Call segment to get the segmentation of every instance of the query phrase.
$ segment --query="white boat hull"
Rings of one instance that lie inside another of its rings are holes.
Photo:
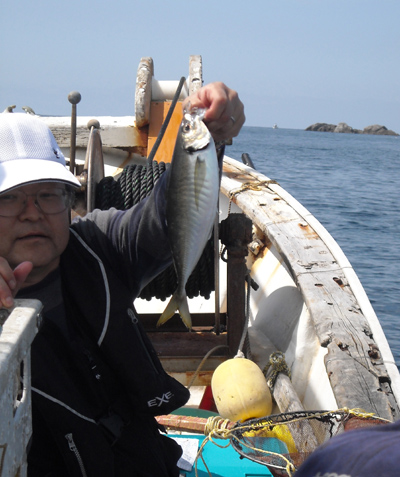
[[[254,279],[260,286],[259,291],[251,291],[250,335],[253,339],[252,352],[263,366],[269,350],[258,352],[255,341],[262,341],[259,336],[265,336],[277,348],[285,353],[287,362],[292,371],[292,382],[306,409],[332,409],[336,407],[362,407],[390,419],[391,410],[389,404],[380,398],[388,390],[382,387],[389,382],[395,405],[400,401],[399,387],[400,376],[388,343],[374,311],[354,270],[337,243],[313,215],[277,184],[253,170],[233,160],[226,158],[221,190],[227,197],[232,195],[236,208],[232,207],[232,211],[241,211],[250,217],[265,247],[255,256],[249,255],[248,264]],[[242,185],[252,182],[252,190]]]

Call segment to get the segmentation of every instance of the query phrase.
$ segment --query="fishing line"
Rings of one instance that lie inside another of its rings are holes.
[[[177,103],[182,90],[182,88],[186,80],[186,77],[181,77],[177,88],[165,119],[162,125],[156,140],[149,155],[148,154],[147,162],[150,163],[152,162],[168,126],[174,110]]]

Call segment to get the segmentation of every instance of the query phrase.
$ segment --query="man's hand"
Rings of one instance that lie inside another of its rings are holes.
[[[188,107],[189,103],[191,108],[195,107],[200,108],[206,108],[204,121],[213,137],[217,141],[227,140],[237,136],[245,121],[244,108],[243,104],[240,100],[237,92],[228,88],[224,83],[216,82],[204,86],[195,93],[184,100],[183,104],[183,108]]]
[[[0,308],[11,308],[14,304],[14,297],[21,287],[32,270],[33,266],[31,262],[27,261],[20,263],[13,271],[9,264],[4,258],[0,257]]]

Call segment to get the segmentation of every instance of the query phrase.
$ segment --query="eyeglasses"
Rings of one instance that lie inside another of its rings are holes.
[[[0,194],[0,216],[5,217],[16,217],[23,211],[26,206],[28,197],[35,197],[35,205],[43,214],[52,215],[60,213],[64,211],[71,206],[72,200],[71,193],[62,188],[44,188],[33,194],[27,194],[20,190],[13,190]]]

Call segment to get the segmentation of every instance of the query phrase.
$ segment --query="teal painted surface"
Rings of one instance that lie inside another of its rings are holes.
[[[243,458],[241,459],[239,454],[230,445],[226,448],[220,448],[212,442],[208,442],[205,446],[202,454],[209,470],[213,477],[273,477],[267,467]],[[198,477],[210,477],[201,458],[198,461]],[[200,448],[205,436],[180,435],[168,434],[172,437],[198,439]],[[194,465],[190,472],[185,471],[181,471],[182,476],[189,477],[196,477]],[[229,442],[226,440],[219,440],[218,444],[225,445]]]

